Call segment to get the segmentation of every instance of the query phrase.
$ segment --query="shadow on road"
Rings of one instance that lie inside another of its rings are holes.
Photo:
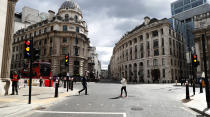
[[[209,109],[205,109],[202,111],[198,110],[194,108],[189,108],[192,110],[202,115],[197,115],[197,117],[210,117],[210,115],[206,114],[206,111]]]
[[[118,99],[122,98],[122,96],[118,96],[113,98],[108,98],[111,99]]]

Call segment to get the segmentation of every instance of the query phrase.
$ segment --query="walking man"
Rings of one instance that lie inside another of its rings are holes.
[[[20,78],[16,71],[14,71],[11,78],[12,84],[12,94],[10,95],[14,95],[15,90],[16,91],[16,95],[18,95],[18,81]]]
[[[83,89],[78,92],[80,96],[80,93],[85,90],[85,95],[89,95],[87,93],[87,81],[85,77],[83,77],[82,80]]]
[[[122,84],[121,91],[121,95],[120,95],[122,98],[123,89],[125,92],[125,97],[127,97],[127,93],[126,89],[127,81],[124,77],[122,77],[121,84]]]

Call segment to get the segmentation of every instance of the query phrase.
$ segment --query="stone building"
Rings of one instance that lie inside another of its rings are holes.
[[[203,55],[202,36],[204,34],[205,34],[206,40],[205,39],[206,45],[206,51],[207,65],[208,73],[210,72],[210,60],[209,55],[210,57],[210,50],[209,52],[210,48],[210,12],[206,12],[206,13],[201,14],[194,17],[194,23],[195,27],[194,31],[195,39],[194,37],[195,45],[195,51],[198,57],[198,61],[200,61],[200,63],[197,68],[197,77],[201,77],[202,72],[204,72],[204,68]],[[210,75],[210,74],[209,74],[208,75],[208,76]]]
[[[52,69],[52,76],[58,75],[62,73],[70,72],[70,75],[78,75],[83,76],[88,66],[88,50],[90,42],[88,37],[88,31],[86,22],[83,20],[83,16],[81,11],[77,3],[72,0],[68,0],[63,3],[59,9],[57,14],[50,10],[47,19],[37,23],[31,25],[26,28],[19,30],[14,34],[14,39],[12,49],[13,54],[12,55],[12,59],[11,70],[15,70],[19,71],[23,69],[27,63],[27,61],[24,57],[24,40],[29,40],[33,38],[34,48],[40,49],[40,60],[38,61],[45,62],[50,62]],[[69,67],[65,68],[65,55],[69,54],[70,58]]]
[[[49,18],[50,14],[48,13],[43,12],[39,13],[39,11],[35,9],[28,7],[25,6],[21,9],[23,10],[19,13],[15,13],[14,20],[14,32],[15,32],[21,29],[28,27],[29,25],[37,23],[45,20]],[[54,11],[50,11],[48,12],[52,12]]]
[[[89,63],[88,67],[89,65],[88,72],[89,70],[89,75],[91,78],[100,79],[101,71],[101,64],[98,58],[98,54],[96,52],[96,47],[89,47],[88,51],[89,49]]]
[[[173,82],[180,79],[180,77],[183,77],[187,75],[185,71],[186,62],[184,49],[185,47],[183,39],[181,35],[170,28],[170,24],[167,18],[159,20],[155,18],[151,19],[148,17],[144,17],[144,23],[138,26],[134,29],[123,36],[119,42],[115,45],[112,56],[110,61],[110,65],[111,77],[115,79],[119,79],[123,76],[126,77],[129,82]]]

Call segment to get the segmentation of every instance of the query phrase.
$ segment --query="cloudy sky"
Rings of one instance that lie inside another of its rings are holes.
[[[107,69],[112,52],[115,43],[119,41],[123,34],[131,30],[136,26],[141,24],[143,22],[143,18],[146,16],[158,18],[168,18],[171,16],[170,9],[170,3],[176,0],[75,0],[79,5],[83,13],[84,20],[87,22],[88,26],[89,33],[89,37],[91,41],[91,45],[96,46],[98,55],[100,60],[102,64],[102,69]],[[22,8],[26,6],[37,9],[41,12],[48,12],[48,10],[52,10],[57,13],[58,9],[65,0],[19,0],[16,6],[16,12],[21,12]]]

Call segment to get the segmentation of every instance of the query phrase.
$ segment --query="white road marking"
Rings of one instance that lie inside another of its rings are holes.
[[[127,116],[126,113],[120,112],[115,112],[117,113],[113,112],[69,112],[55,111],[37,111],[35,112],[42,113],[51,113],[64,114],[83,114],[96,115],[123,115],[123,117],[126,117]]]
[[[90,106],[93,105],[89,103],[88,105]]]
[[[81,104],[76,104],[78,106]]]
[[[100,106],[104,106],[104,104],[100,104]]]

